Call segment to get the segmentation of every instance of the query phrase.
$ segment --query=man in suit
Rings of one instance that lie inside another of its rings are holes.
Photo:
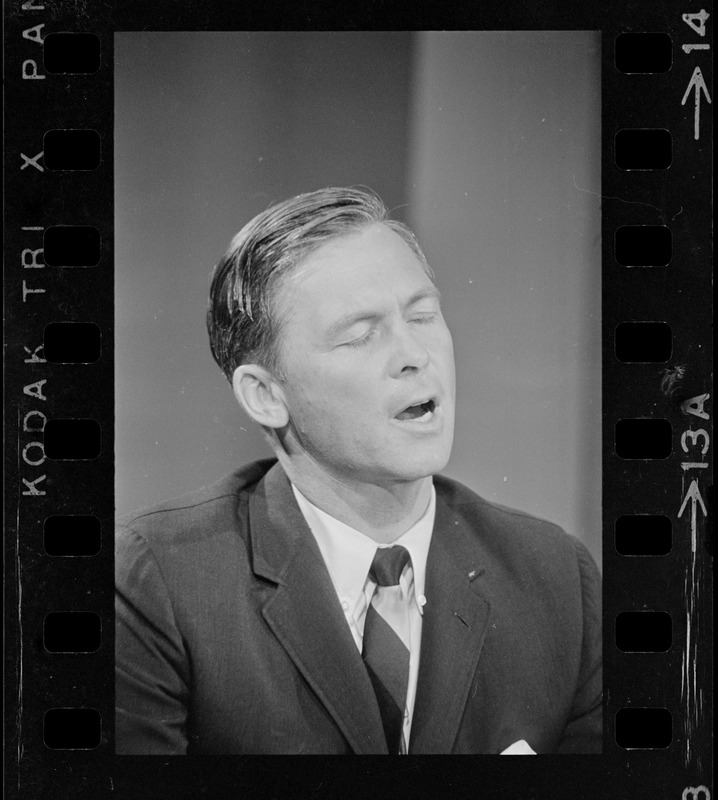
[[[443,317],[433,273],[411,231],[389,217],[378,196],[360,189],[324,189],[287,200],[258,215],[235,237],[213,275],[208,322],[212,351],[244,411],[261,426],[276,457],[246,466],[213,487],[121,520],[117,538],[117,752],[126,754],[257,753],[590,753],[601,751],[601,629],[600,577],[584,545],[551,524],[483,500],[466,487],[438,475],[449,459],[453,437],[455,384],[452,339]]]

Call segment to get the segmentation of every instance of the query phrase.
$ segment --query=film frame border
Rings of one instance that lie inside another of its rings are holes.
[[[485,789],[533,788],[585,798],[631,790],[631,796],[710,797],[711,579],[708,531],[712,397],[710,374],[711,119],[712,5],[659,3],[642,13],[617,2],[597,12],[565,7],[542,14],[523,8],[441,14],[430,12],[385,20],[355,9],[350,28],[413,28],[412,17],[425,29],[600,29],[602,33],[603,158],[602,163],[604,411],[604,638],[606,706],[603,756],[526,763],[519,771],[482,758],[479,768],[438,758],[416,772],[430,785],[472,785],[479,770]],[[174,760],[158,769],[156,759],[114,756],[112,564],[113,419],[112,184],[112,59],[114,30],[303,28],[307,21],[302,12],[239,13],[235,19],[183,9],[162,17],[161,8],[95,9],[91,14],[40,0],[16,1],[6,11],[6,111],[14,126],[6,131],[6,194],[16,199],[6,209],[9,262],[7,272],[6,514],[8,519],[6,603],[20,611],[8,626],[7,655],[17,668],[6,687],[8,749],[19,795],[29,787],[86,789],[93,798],[150,783],[180,792],[189,786],[281,791],[283,783],[265,757],[228,761],[224,778],[218,778],[213,761]],[[45,267],[39,255],[48,228],[80,224],[98,229],[102,240],[101,260],[94,268]],[[613,236],[620,226],[669,226],[673,237],[673,261],[665,267],[641,268],[618,265]],[[663,514],[671,520],[674,540],[667,555],[638,558],[619,553],[614,545],[615,520],[634,514]],[[613,623],[619,614],[650,609],[672,615],[672,645],[657,655],[617,650]],[[74,321],[101,327],[102,354],[93,364],[48,363],[42,349],[46,325]],[[45,420],[94,419],[102,426],[102,452],[93,460],[51,460],[45,454]],[[47,652],[41,632],[47,613],[99,613],[103,639],[95,653]],[[672,147],[670,168],[659,170],[619,170],[615,165],[614,137],[625,129],[669,130]],[[672,42],[672,66],[664,73],[620,73],[613,64],[617,36],[644,32],[669,34]],[[638,321],[670,324],[673,347],[669,364],[620,362],[615,353],[617,327]],[[47,35],[74,32],[99,36],[100,66],[94,74],[48,74],[42,56]],[[44,713],[54,709],[96,709],[102,720],[97,746],[87,749],[49,749],[43,742]],[[666,708],[672,715],[671,745],[662,749],[620,748],[615,741],[616,716],[625,709]],[[62,514],[99,520],[102,546],[96,554],[65,558],[49,555],[43,541],[46,519]],[[99,166],[79,172],[49,169],[43,155],[47,132],[64,130],[98,131],[102,148]],[[621,420],[665,419],[671,427],[669,455],[656,460],[618,458],[613,433]],[[285,767],[295,781],[322,772],[328,791],[356,780],[371,781],[363,765],[335,765],[331,760]],[[317,12],[315,29],[347,29],[344,14]]]

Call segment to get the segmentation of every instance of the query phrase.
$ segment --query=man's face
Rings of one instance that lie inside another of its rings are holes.
[[[409,245],[391,229],[378,223],[361,231],[331,240],[309,255],[278,291],[277,306],[284,320],[279,343],[285,393],[296,446],[334,478],[376,483],[414,480],[436,473],[445,466],[450,456],[454,423],[455,381],[452,337],[440,311],[438,292]]]

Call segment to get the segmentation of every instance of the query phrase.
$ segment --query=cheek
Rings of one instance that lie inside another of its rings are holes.
[[[435,340],[434,345],[434,351],[438,368],[442,371],[445,376],[453,379],[455,371],[454,359],[453,342],[451,334],[448,328],[444,328],[443,335]]]
[[[366,383],[362,386],[355,380],[339,380],[337,374],[330,377],[317,375],[315,381],[304,386],[302,394],[295,398],[297,413],[292,416],[298,429],[316,443],[322,442],[327,450],[341,450],[349,445],[353,452],[365,451],[376,436],[380,425],[377,414],[376,404],[372,402],[375,395],[369,391]]]
[[[453,339],[450,330],[446,327],[446,334],[444,346],[444,350],[446,355],[447,368],[453,373],[455,371],[454,354]]]
[[[290,407],[290,414],[301,430],[330,431],[346,425],[357,416],[357,408],[362,407],[355,387],[341,376],[327,370],[312,370],[304,373],[300,382],[290,381],[287,393]]]
[[[355,365],[350,368],[345,365],[338,366],[332,363],[316,365],[311,369],[306,370],[301,377],[302,400],[307,403],[315,404],[331,412],[334,407],[350,405],[358,402],[359,395],[365,390],[366,380],[361,378],[361,369]]]

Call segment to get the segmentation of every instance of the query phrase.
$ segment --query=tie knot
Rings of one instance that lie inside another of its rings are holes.
[[[410,556],[408,551],[402,546],[397,545],[387,548],[378,548],[374,557],[369,573],[372,580],[379,586],[391,586],[398,585],[400,578],[405,566],[410,562]]]

